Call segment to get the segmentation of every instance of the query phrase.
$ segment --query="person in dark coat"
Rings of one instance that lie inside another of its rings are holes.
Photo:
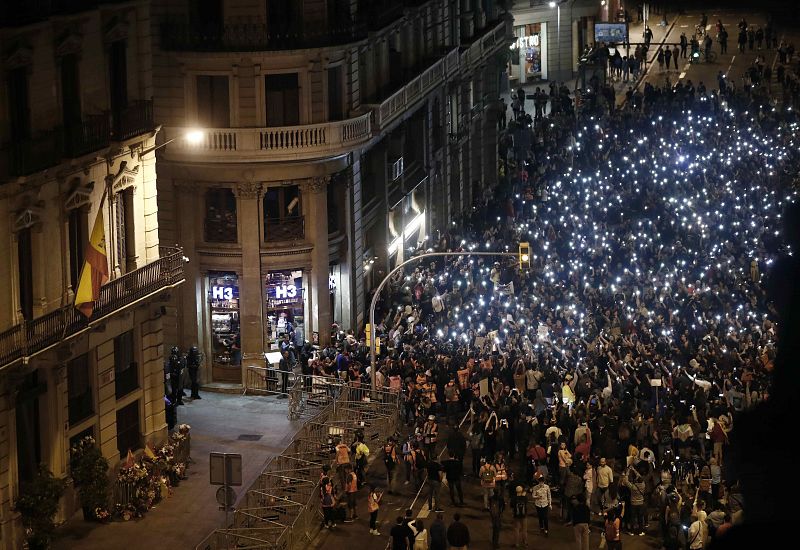
[[[442,513],[437,513],[436,518],[429,528],[429,550],[447,550],[447,529],[444,523]]]
[[[461,517],[459,513],[455,513],[453,519],[453,521],[448,528],[447,533],[447,541],[450,545],[452,550],[466,550],[468,545],[470,544],[470,535],[469,530],[465,524],[460,521]]]

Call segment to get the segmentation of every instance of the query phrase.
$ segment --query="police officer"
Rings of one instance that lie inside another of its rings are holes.
[[[191,385],[191,399],[200,399],[198,377],[199,368],[202,362],[202,355],[196,345],[192,345],[189,350],[186,357],[186,361]]]
[[[183,389],[181,386],[181,373],[184,367],[184,360],[180,353],[180,349],[176,346],[171,349],[171,353],[167,363],[167,370],[170,380],[171,400],[175,406],[183,405],[182,396],[183,398]]]

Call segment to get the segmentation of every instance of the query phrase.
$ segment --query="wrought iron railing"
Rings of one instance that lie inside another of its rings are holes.
[[[304,215],[286,217],[278,220],[270,219],[265,219],[265,241],[287,241],[300,239],[304,238]]]
[[[117,141],[122,141],[151,130],[155,128],[153,116],[153,104],[152,100],[136,100],[131,102],[125,107],[111,112],[112,128],[111,139]]]
[[[86,115],[80,123],[66,127],[64,133],[64,138],[65,152],[67,156],[72,158],[84,155],[88,153],[102,149],[109,145],[110,137],[110,127],[108,114],[101,114],[97,115]]]
[[[30,321],[24,321],[0,333],[0,368],[20,358],[33,356],[49,347],[85,329],[89,322],[102,318],[141,299],[183,282],[184,278],[184,258],[182,248],[162,247],[160,258],[138,269],[111,281],[101,287],[99,299],[94,308],[92,317],[88,319],[71,305],[65,306]]]
[[[14,141],[7,150],[9,163],[8,169],[11,176],[25,176],[54,166],[60,162],[63,152],[63,134],[58,128],[39,134],[35,137]]]

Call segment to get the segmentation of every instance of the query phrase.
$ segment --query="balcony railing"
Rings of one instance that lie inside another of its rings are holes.
[[[182,139],[178,139],[167,146],[167,159],[178,160],[212,162],[277,161],[306,160],[340,155],[369,140],[372,136],[370,114],[368,113],[348,120],[298,126],[255,128],[228,128],[204,129],[204,138],[200,144],[191,144]],[[165,128],[165,140],[182,136],[185,132],[185,128]]]
[[[265,219],[265,241],[269,242],[282,241],[290,241],[304,238],[304,215],[288,217],[279,220],[271,219]]]
[[[16,141],[7,149],[9,174],[13,176],[26,176],[59,164],[63,154],[63,134],[58,128],[42,133],[33,138]]]
[[[25,321],[5,331],[0,334],[0,368],[20,358],[31,357],[51,346],[86,329],[89,322],[99,319],[163,290],[180,284],[184,281],[183,256],[183,249],[162,247],[160,258],[138,269],[111,281],[101,287],[99,299],[94,309],[92,316],[89,320],[71,305],[65,306],[30,321]]]
[[[111,139],[115,141],[122,141],[154,129],[155,125],[153,117],[153,105],[152,100],[136,100],[130,102],[126,107],[111,112],[112,128]]]
[[[452,74],[457,70],[459,62],[459,49],[452,49],[445,56],[441,57],[420,74],[412,79],[405,85],[379,104],[373,106],[376,126],[382,129],[415,103],[421,99],[433,88],[442,83],[447,76]]]
[[[87,154],[104,148],[109,145],[110,137],[110,131],[109,118],[107,114],[100,115],[87,115],[80,123],[73,126],[69,126],[65,128],[64,137],[65,151],[67,156],[73,158]]]
[[[468,66],[472,64],[479,63],[495,50],[512,39],[512,33],[510,24],[506,18],[476,34],[471,43],[462,53],[461,62],[462,66]]]
[[[151,100],[137,100],[130,103],[127,107],[116,112],[107,111],[101,114],[85,115],[79,123],[65,127],[57,127],[38,134],[32,138],[15,140],[0,152],[0,178],[6,175],[14,177],[26,176],[57,165],[65,158],[76,158],[107,147],[112,140],[121,141],[152,131],[155,127]]]
[[[333,28],[288,29],[281,31],[271,30],[265,22],[241,22],[213,25],[185,20],[167,20],[161,24],[161,49],[168,51],[263,51],[301,49],[347,44],[365,39],[367,35],[367,25],[361,22],[347,24]]]

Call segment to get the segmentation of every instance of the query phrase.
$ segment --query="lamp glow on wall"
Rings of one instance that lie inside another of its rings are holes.
[[[416,216],[406,225],[401,234],[396,237],[389,245],[388,252],[391,255],[395,253],[403,245],[405,240],[421,227],[424,222],[425,216],[425,212],[423,211]]]

